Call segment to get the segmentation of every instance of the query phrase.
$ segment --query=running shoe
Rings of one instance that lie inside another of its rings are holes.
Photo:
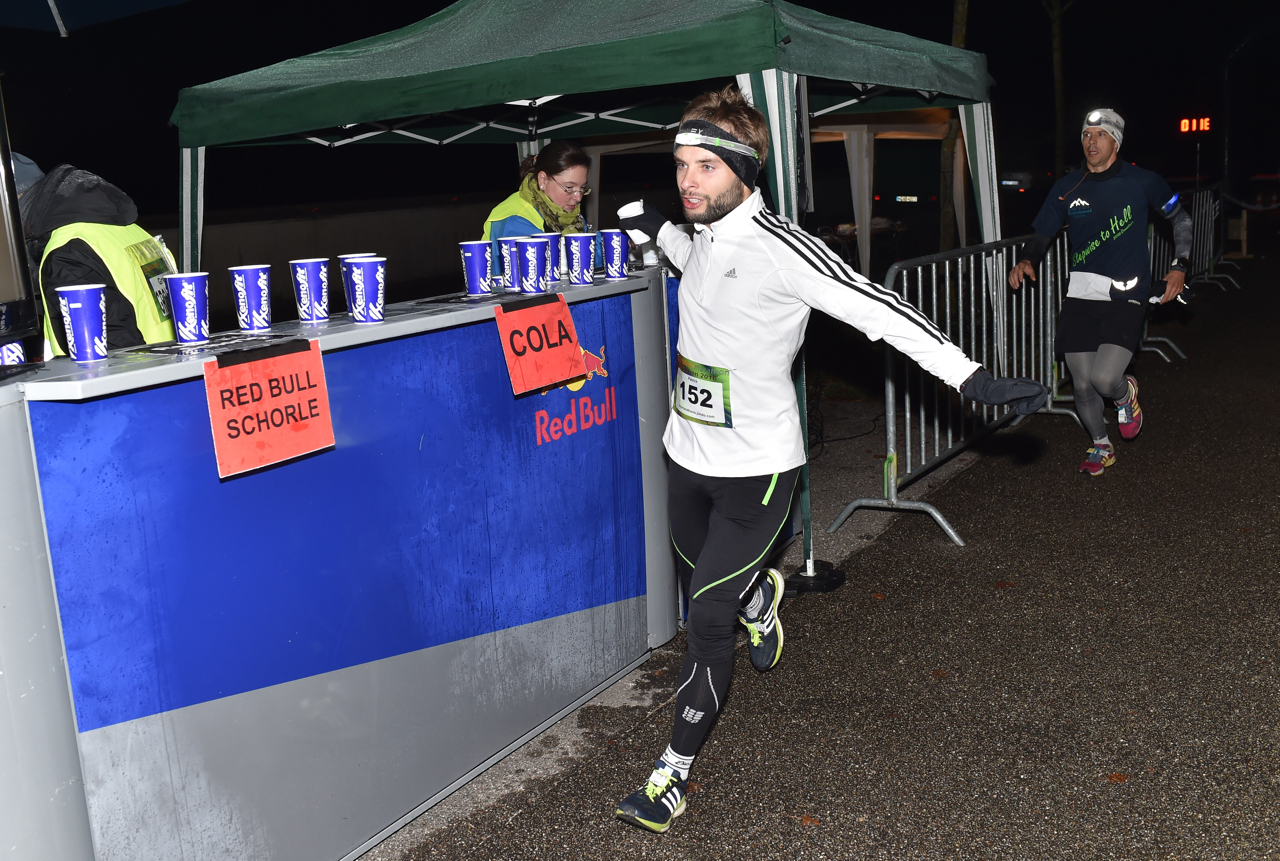
[[[1138,387],[1136,379],[1131,375],[1126,375],[1128,395],[1125,401],[1117,404],[1119,427],[1121,435],[1125,440],[1133,440],[1141,430],[1143,422],[1143,415],[1138,400]]]
[[[1116,459],[1113,451],[1113,447],[1105,444],[1091,446],[1087,451],[1085,459],[1080,466],[1080,471],[1095,476],[1102,474],[1105,468],[1114,465]]]
[[[749,619],[741,611],[738,618],[747,628],[750,640],[749,651],[753,666],[761,672],[771,670],[779,661],[782,653],[784,637],[777,611],[781,601],[784,589],[783,577],[777,569],[765,568],[759,589],[763,592],[765,609],[757,618]]]
[[[677,770],[659,758],[646,785],[626,797],[616,810],[616,816],[626,822],[656,833],[665,833],[669,828],[674,818],[680,816],[686,809],[687,781],[680,779]]]

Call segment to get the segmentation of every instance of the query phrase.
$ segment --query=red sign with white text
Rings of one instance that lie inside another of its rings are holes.
[[[519,394],[557,384],[573,378],[585,376],[587,372],[568,305],[561,294],[547,294],[526,300],[495,306],[495,317],[514,394]]]
[[[296,340],[225,354],[205,362],[203,367],[209,411],[220,479],[250,471],[334,446],[335,441],[321,353],[317,341]]]

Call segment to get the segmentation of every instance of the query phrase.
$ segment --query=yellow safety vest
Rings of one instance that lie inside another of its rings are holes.
[[[133,307],[138,328],[146,343],[158,343],[175,340],[166,285],[162,275],[178,271],[167,250],[153,237],[136,224],[123,226],[88,223],[75,223],[53,230],[41,261],[40,276],[42,283],[44,264],[50,253],[75,239],[83,240],[104,262],[116,286]],[[44,334],[48,349],[54,355],[65,355],[54,334],[50,310],[41,282],[41,295],[44,302]]]
[[[518,192],[513,194],[496,206],[485,221],[482,239],[486,240],[491,239],[491,224],[515,215],[526,219],[538,227],[539,231],[543,231],[545,223],[543,218],[532,204],[527,201]]]

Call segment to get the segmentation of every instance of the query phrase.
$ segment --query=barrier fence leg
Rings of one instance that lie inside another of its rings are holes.
[[[1230,282],[1238,289],[1242,289],[1241,285],[1231,276],[1224,273],[1217,273],[1205,276],[1204,276],[1202,280],[1211,281],[1226,290],[1225,286],[1219,283],[1218,279],[1225,279]]]
[[[1143,343],[1143,349],[1157,352],[1168,361],[1168,357],[1158,349],[1154,347],[1146,347],[1145,344],[1153,342],[1166,344],[1178,357],[1185,360],[1187,357],[1177,346],[1171,339],[1159,336],[1149,336],[1144,338]]]
[[[834,533],[857,508],[879,509],[893,511],[912,511],[930,514],[938,525],[957,546],[965,546],[965,542],[936,507],[928,503],[909,500],[889,500],[881,498],[861,498],[853,501],[845,508],[828,529],[827,533]]]
[[[897,495],[897,483],[896,456],[891,453],[886,458],[885,469],[885,496],[881,498],[864,498],[856,499],[849,503],[827,529],[828,534],[834,533],[856,509],[865,508],[898,511],[911,511],[929,514],[953,542],[959,546],[965,546],[965,542],[936,507],[928,503],[910,500],[898,500]]]

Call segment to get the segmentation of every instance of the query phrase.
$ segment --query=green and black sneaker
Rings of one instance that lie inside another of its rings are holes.
[[[669,829],[673,819],[685,812],[687,787],[687,781],[679,778],[679,772],[659,758],[645,786],[627,796],[620,804],[616,811],[617,817],[626,822],[656,833],[664,833]]]
[[[749,651],[754,668],[762,672],[769,671],[779,663],[782,652],[784,639],[782,626],[778,617],[778,610],[784,590],[784,582],[781,573],[775,569],[766,568],[760,585],[765,601],[765,609],[756,619],[748,619],[741,611],[738,618],[746,627],[750,636]]]

